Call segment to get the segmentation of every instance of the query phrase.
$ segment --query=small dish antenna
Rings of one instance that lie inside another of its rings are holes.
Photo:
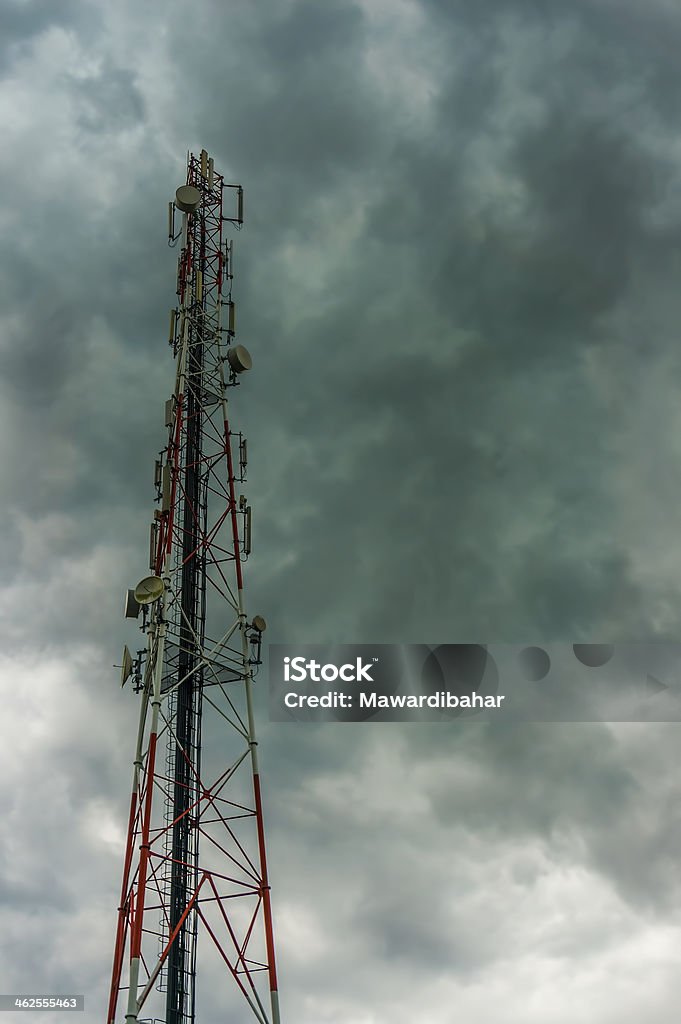
[[[252,368],[252,359],[247,349],[242,345],[238,344],[229,348],[227,352],[227,359],[232,370],[237,374]]]
[[[266,627],[266,622],[264,618],[260,615],[256,615],[253,619],[252,624],[253,628],[259,633],[265,632]]]
[[[137,586],[134,591],[134,598],[139,605],[143,606],[152,604],[160,598],[164,591],[165,585],[162,579],[157,576],[151,576],[142,580]]]
[[[121,668],[121,686],[122,688],[132,673],[133,665],[133,661],[128,646],[125,644],[123,654],[123,662]]]
[[[177,208],[186,213],[194,213],[199,207],[201,200],[201,195],[198,189],[190,185],[182,185],[176,191],[176,199],[175,201]]]

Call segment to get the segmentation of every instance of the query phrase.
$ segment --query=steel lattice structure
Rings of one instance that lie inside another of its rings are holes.
[[[171,313],[169,341],[176,361],[175,391],[166,405],[167,445],[156,464],[157,508],[151,530],[150,565],[153,574],[127,595],[126,617],[141,617],[148,645],[133,661],[126,647],[122,678],[133,677],[141,705],[107,1024],[148,1020],[174,1024],[193,1024],[196,1012],[197,936],[213,944],[226,971],[245,998],[244,1007],[262,1024],[280,1024],[274,946],[252,699],[252,678],[260,662],[261,617],[248,621],[244,607],[243,564],[250,550],[250,507],[236,487],[246,479],[246,439],[230,430],[227,395],[251,364],[247,350],[236,344],[232,292],[232,243],[223,240],[223,225],[243,223],[243,190],[225,183],[204,150],[198,158],[188,154],[186,183],[169,206],[169,243],[181,240],[177,284],[178,306]],[[223,216],[223,192],[235,189],[237,217]],[[201,744],[210,723],[216,732],[216,745]],[[182,231],[175,236],[175,212],[182,213]]]

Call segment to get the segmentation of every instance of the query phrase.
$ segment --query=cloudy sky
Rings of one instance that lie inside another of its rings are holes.
[[[0,5],[0,491],[0,688],[0,991],[82,991],[87,1023],[105,1020],[138,704],[111,666],[138,634],[122,617],[122,594],[146,572],[154,458],[165,442],[163,407],[175,377],[167,340],[168,309],[175,303],[175,253],[166,247],[167,203],[184,179],[186,151],[207,148],[221,173],[245,187],[246,225],[234,243],[239,339],[253,354],[254,370],[233,408],[249,441],[249,497],[254,509],[254,553],[248,565],[249,610],[267,616],[271,642],[514,643],[677,640],[681,601],[677,511],[681,504],[681,71],[681,11],[675,0],[484,0],[167,1],[5,0]],[[681,798],[678,725],[270,724],[262,688],[259,726],[284,1024],[671,1024],[678,1020],[681,932]],[[203,1024],[223,1022],[219,989],[204,1001]]]

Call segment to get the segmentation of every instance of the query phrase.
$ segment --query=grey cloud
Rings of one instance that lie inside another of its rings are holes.
[[[48,0],[9,0],[0,11],[0,72],[8,72],[16,58],[27,52],[31,42],[53,27],[76,30],[86,37],[102,24],[98,12],[94,7],[85,8],[75,0],[65,0],[57,6]]]
[[[3,12],[5,41],[22,42],[22,86],[34,107],[0,160],[13,191],[0,210],[6,236],[1,273],[2,618],[8,731],[2,743],[15,774],[7,778],[2,802],[17,823],[17,850],[35,872],[14,889],[7,854],[0,868],[0,889],[22,944],[4,956],[12,977],[28,985],[31,956],[103,1002],[123,860],[110,819],[124,829],[137,704],[110,667],[124,642],[136,648],[141,635],[121,618],[122,593],[145,573],[153,461],[164,440],[162,408],[174,378],[165,332],[175,284],[175,254],[165,249],[166,203],[182,179],[185,148],[206,146],[229,179],[245,184],[247,222],[235,245],[239,337],[254,354],[254,373],[231,398],[235,424],[248,435],[255,546],[247,567],[249,608],[266,615],[270,641],[525,642],[668,638],[679,616],[674,508],[681,496],[676,478],[678,174],[668,129],[677,105],[679,18],[668,4],[488,5],[423,3],[412,12],[366,4],[200,5],[159,11],[132,4],[60,10],[75,50],[94,64],[82,82],[57,71],[51,95],[31,93],[31,44],[56,18],[50,5],[14,5]],[[275,914],[280,914],[282,995],[287,1019],[423,1019],[444,1024],[458,1016],[504,1024],[528,1021],[527,976],[536,990],[541,1024],[565,1024],[569,993],[581,992],[595,1023],[676,1020],[676,1000],[663,964],[676,921],[674,733],[653,725],[638,747],[605,727],[443,728],[275,725],[266,721],[266,676],[256,686]],[[43,730],[25,772],[23,700],[34,690]],[[656,982],[633,998],[622,984],[632,957],[646,958]],[[588,917],[554,926],[567,874]],[[29,122],[46,108],[39,165],[16,174],[36,145]],[[399,91],[414,64],[426,81],[419,103]],[[62,708],[44,690],[56,659]]]
[[[113,67],[104,67],[97,74],[78,79],[69,76],[71,89],[79,102],[80,112],[77,119],[79,126],[86,131],[105,134],[134,126],[143,121],[145,114],[145,104],[141,93],[135,81],[135,76],[129,69]]]

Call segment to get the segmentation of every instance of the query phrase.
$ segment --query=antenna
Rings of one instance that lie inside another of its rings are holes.
[[[126,594],[124,612],[125,618],[137,618],[139,614],[140,606],[136,600],[134,594],[134,590],[128,590]]]
[[[195,213],[201,202],[201,192],[195,187],[191,185],[182,185],[176,191],[175,205],[183,212],[189,214]]]
[[[227,354],[227,359],[231,368],[235,374],[239,374],[252,368],[252,360],[249,352],[243,345],[236,345],[229,348]]]
[[[158,601],[163,594],[165,587],[163,580],[156,576],[150,576],[143,579],[137,586],[134,591],[134,595],[135,599],[140,606],[148,605]]]
[[[132,673],[133,667],[133,661],[128,646],[125,644],[123,652],[123,662],[121,668],[121,687],[124,686],[127,680]]]
[[[245,525],[244,550],[245,557],[246,556],[250,555],[251,551],[252,521],[252,511],[251,506],[247,506],[245,512]]]

